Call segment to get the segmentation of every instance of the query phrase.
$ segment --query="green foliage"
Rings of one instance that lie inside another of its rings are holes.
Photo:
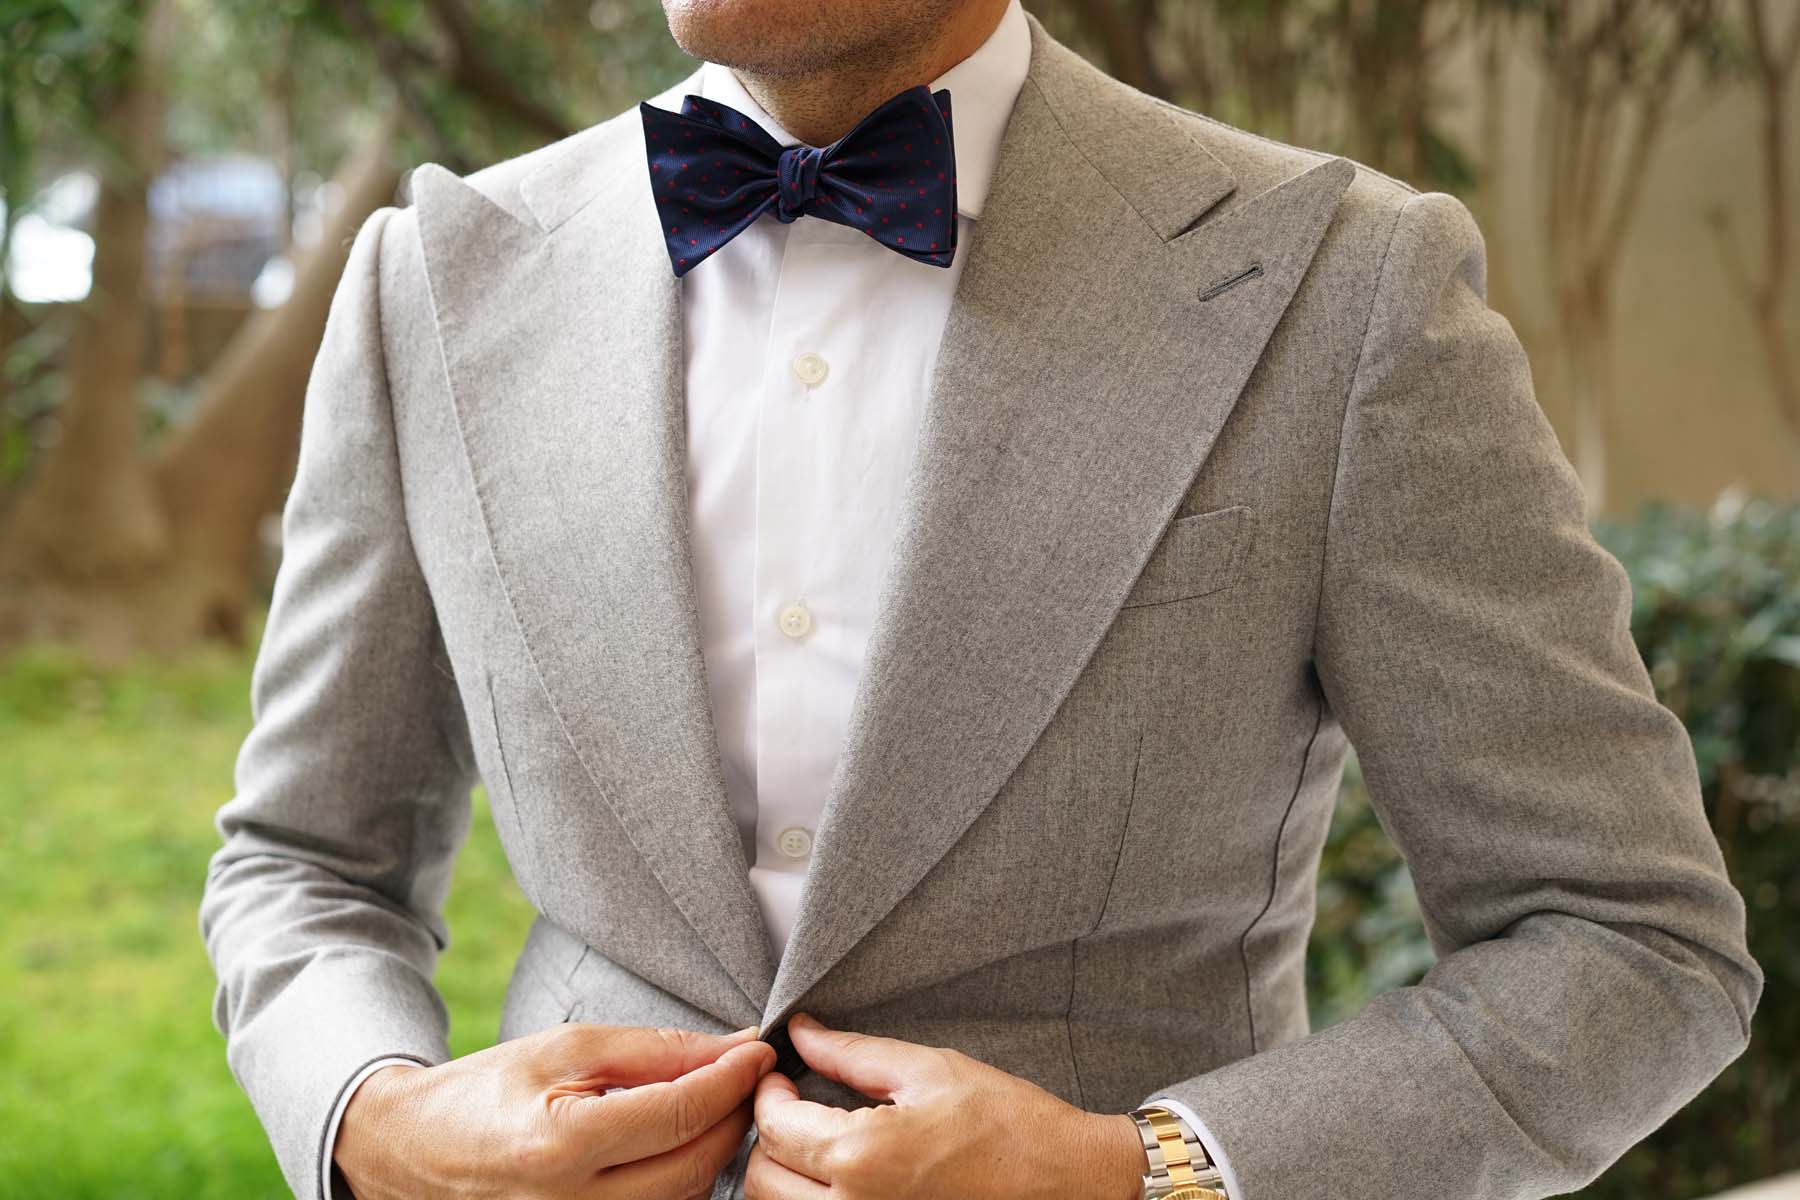
[[[1634,581],[1632,628],[1660,696],[1683,720],[1693,739],[1707,809],[1734,880],[1747,900],[1749,947],[1766,974],[1765,991],[1754,1021],[1750,1048],[1702,1095],[1624,1159],[1586,1194],[1601,1200],[1635,1198],[1650,1192],[1678,1197],[1702,1194],[1800,1167],[1800,869],[1800,663],[1800,505],[1776,505],[1728,494],[1709,514],[1655,504],[1637,522],[1603,525],[1596,532],[1627,567]]]
[[[1319,881],[1317,914],[1307,960],[1307,983],[1313,1028],[1322,1028],[1349,1018],[1378,993],[1416,983],[1435,959],[1425,936],[1409,870],[1374,815],[1355,760],[1352,756],[1324,851]]]
[[[1800,505],[1777,505],[1728,494],[1709,514],[1655,503],[1634,520],[1598,523],[1595,536],[1623,562],[1633,582],[1632,630],[1660,699],[1683,719],[1692,738],[1707,810],[1735,883],[1747,899],[1750,948],[1767,976],[1749,1048],[1711,1087],[1581,1194],[1594,1200],[1636,1200],[1640,1196],[1696,1197],[1800,1167],[1800,870],[1800,593]],[[1321,874],[1319,915],[1307,963],[1315,1028],[1349,1017],[1379,991],[1416,982],[1431,961],[1406,867],[1377,823],[1355,771],[1351,771],[1327,842]]]
[[[211,1013],[214,978],[197,926],[197,908],[208,858],[219,843],[211,817],[230,792],[234,755],[248,727],[249,654],[220,653],[101,672],[62,652],[36,649],[8,660],[0,676],[0,968],[0,1195],[10,1200],[97,1200],[121,1197],[185,1197],[220,1200],[287,1195],[261,1126],[229,1071]],[[484,801],[477,792],[473,829],[458,864],[447,911],[452,937],[435,978],[452,1014],[452,1052],[464,1055],[494,1042],[508,971],[522,944],[531,911],[512,880]]]
[[[140,5],[126,0],[0,0],[0,133],[0,187],[7,197],[29,195],[23,186],[42,137],[90,139],[95,115],[113,105],[134,63]],[[119,148],[91,142],[87,148],[91,153],[119,155]],[[23,210],[24,201],[9,207]]]

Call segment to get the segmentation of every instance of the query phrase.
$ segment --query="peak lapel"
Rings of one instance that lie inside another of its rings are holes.
[[[814,985],[923,878],[997,794],[1067,695],[1186,493],[1299,283],[1355,167],[1334,158],[1196,227],[1194,223],[1235,187],[1228,171],[1180,124],[1186,120],[1105,77],[1047,36],[1034,18],[1032,65],[1006,130],[993,184],[948,319],[845,743],[819,825],[797,920],[761,1018],[765,1030],[780,1025]],[[1203,301],[1201,292],[1255,263],[1261,271]]]
[[[431,163],[414,173],[418,219],[449,388],[500,580],[535,670],[595,788],[681,912],[755,1008],[766,995],[775,968],[729,807],[708,700],[689,554],[680,290],[667,259],[650,193],[638,117],[632,109],[552,147],[519,187],[532,221],[501,208],[476,187]]]

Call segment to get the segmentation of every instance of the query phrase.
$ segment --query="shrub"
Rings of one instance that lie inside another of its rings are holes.
[[[1750,947],[1767,976],[1749,1047],[1708,1089],[1582,1193],[1591,1200],[1621,1200],[1650,1195],[1699,1197],[1800,1166],[1800,753],[1800,507],[1725,494],[1709,512],[1653,503],[1632,520],[1596,523],[1595,536],[1625,564],[1633,583],[1632,630],[1660,699],[1681,717],[1692,738],[1708,814],[1731,874],[1748,905]],[[1352,761],[1324,853],[1317,918],[1307,963],[1315,1029],[1345,1019],[1380,991],[1417,982],[1431,963],[1408,871],[1376,821]]]

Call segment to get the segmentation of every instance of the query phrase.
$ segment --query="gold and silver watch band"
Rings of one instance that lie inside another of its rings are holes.
[[[1149,1168],[1143,1179],[1142,1200],[1227,1200],[1222,1188],[1222,1175],[1211,1161],[1195,1132],[1171,1111],[1151,1104],[1134,1110],[1130,1114],[1139,1127]]]

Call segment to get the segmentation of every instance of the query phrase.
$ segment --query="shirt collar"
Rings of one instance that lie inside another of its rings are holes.
[[[930,90],[949,89],[952,97],[952,133],[956,164],[957,209],[960,215],[978,218],[989,187],[1005,129],[1030,63],[1030,34],[1020,0],[1010,0],[998,24],[979,47],[929,83]],[[800,139],[788,133],[752,98],[729,67],[708,61],[701,66],[700,94],[744,113],[783,146],[797,145]]]

